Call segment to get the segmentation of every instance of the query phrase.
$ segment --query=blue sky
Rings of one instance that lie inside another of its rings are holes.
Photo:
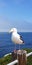
[[[19,31],[24,32],[28,32],[26,31],[31,32],[32,32],[32,0],[0,0],[0,32],[4,32],[9,31],[10,28],[16,27],[18,30]]]

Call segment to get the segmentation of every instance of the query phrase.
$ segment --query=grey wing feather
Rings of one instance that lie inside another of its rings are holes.
[[[24,43],[23,37],[21,35],[20,38],[23,42]]]
[[[22,40],[22,36],[20,36],[21,41]]]

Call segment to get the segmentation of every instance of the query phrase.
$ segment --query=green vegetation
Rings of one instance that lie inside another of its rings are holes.
[[[27,60],[27,65],[32,65],[32,55],[28,57]],[[32,52],[32,49],[24,49],[28,52],[26,53]]]
[[[5,65],[11,62],[12,60],[12,55],[8,55],[8,56],[1,58],[0,59],[0,65]],[[27,65],[32,65],[32,56],[29,56],[27,59]],[[24,49],[28,52],[26,53],[32,52],[32,49]]]
[[[2,58],[0,58],[0,65],[5,65],[11,62],[12,58],[12,56],[10,55],[7,56]]]

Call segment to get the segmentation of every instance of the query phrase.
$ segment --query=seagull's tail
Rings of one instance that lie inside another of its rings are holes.
[[[24,44],[24,40],[20,40],[20,44]]]

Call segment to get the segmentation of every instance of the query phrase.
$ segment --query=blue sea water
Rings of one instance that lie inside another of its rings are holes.
[[[11,34],[10,34],[6,32],[3,33],[2,31],[0,34],[0,58],[4,56],[5,54],[10,53],[15,49],[15,45],[11,40]],[[19,32],[20,35],[22,35],[23,39],[25,43],[25,44],[20,45],[20,49],[27,48],[32,48],[32,32],[21,32],[23,33]],[[17,49],[19,49],[19,45],[17,43],[16,48]]]

